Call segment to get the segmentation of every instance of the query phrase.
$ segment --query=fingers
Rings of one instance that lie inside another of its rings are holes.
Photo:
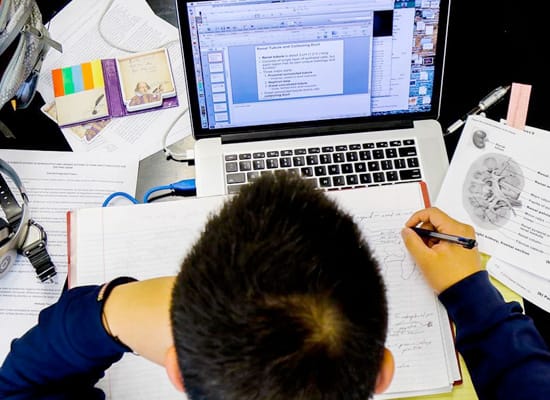
[[[463,236],[470,238],[475,238],[475,231],[473,227],[467,224],[462,223],[456,220],[438,208],[436,207],[430,207],[418,211],[413,214],[405,224],[408,227],[418,226],[417,225],[422,223],[422,227],[429,229],[433,229],[439,232]]]
[[[413,214],[406,223],[401,233],[404,244],[415,262],[432,288],[439,293],[463,279],[482,269],[478,249],[465,249],[460,245],[443,241],[435,242],[423,239],[410,228],[419,225],[428,229],[433,229],[439,232],[457,235],[471,238],[475,238],[475,231],[470,225],[464,224],[452,218],[438,208],[433,207],[420,210]]]
[[[430,207],[418,211],[413,214],[406,223],[406,226],[410,227],[415,226],[420,223],[430,223],[436,228],[443,223],[452,221],[457,222],[445,213],[436,207]]]
[[[423,265],[428,262],[431,255],[429,248],[422,238],[418,235],[411,228],[405,227],[401,232],[402,238],[405,246],[417,264]]]

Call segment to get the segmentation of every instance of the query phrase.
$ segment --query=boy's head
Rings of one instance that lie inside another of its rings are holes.
[[[375,390],[382,391],[391,379],[392,367],[383,377],[379,374],[382,364],[391,363],[391,355],[384,348],[388,318],[385,288],[378,266],[353,220],[322,192],[314,188],[306,180],[287,174],[265,175],[240,190],[239,194],[230,199],[217,214],[209,219],[201,236],[185,259],[174,287],[171,309],[173,332],[179,368],[191,399],[196,391],[209,400],[278,399],[328,399],[367,400]]]

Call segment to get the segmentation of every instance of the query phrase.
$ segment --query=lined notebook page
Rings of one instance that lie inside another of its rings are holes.
[[[382,399],[446,392],[452,390],[452,384],[458,374],[458,364],[451,341],[449,320],[444,310],[431,289],[425,282],[420,272],[411,259],[401,239],[400,231],[412,213],[425,207],[420,185],[416,184],[379,187],[375,193],[370,193],[371,189],[336,192],[330,192],[346,209],[350,210],[382,267],[384,277],[388,290],[388,297],[390,309],[387,346],[394,355],[396,367],[393,381],[385,394],[375,397]],[[442,337],[442,330],[450,334]]]
[[[199,236],[209,214],[221,206],[225,198],[217,197],[194,198],[167,202],[99,208],[80,209],[69,214],[69,277],[70,286],[102,283],[119,276],[131,276],[139,279],[143,279],[176,274],[185,254]]]
[[[335,192],[329,192],[355,219],[382,266],[388,289],[390,312],[390,322],[387,346],[394,354],[396,365],[395,377],[387,393],[376,398],[394,398],[450,391],[454,380],[451,372],[457,368],[453,346],[442,338],[442,330],[449,329],[449,322],[437,299],[410,258],[401,240],[400,231],[411,213],[425,207],[421,185],[414,183]],[[184,256],[199,235],[209,214],[219,208],[224,200],[222,196],[148,204],[77,210],[69,215],[70,235],[70,286],[100,283],[121,275],[127,275],[142,279],[176,273]],[[130,354],[110,369],[102,384],[111,399],[181,399],[181,394],[175,393],[160,367],[148,363]]]
[[[199,235],[208,215],[222,204],[224,197],[211,197],[147,204],[81,209],[69,214],[69,281],[71,286],[102,283],[118,276],[130,276],[140,279],[176,274],[184,255]],[[104,390],[108,400],[135,400],[144,399],[181,400],[186,398],[173,387],[169,381],[164,368],[133,354],[125,354],[122,360],[111,367],[97,386]]]

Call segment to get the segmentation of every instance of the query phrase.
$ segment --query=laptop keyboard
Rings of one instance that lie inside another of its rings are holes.
[[[384,185],[415,181],[421,181],[422,175],[418,158],[418,152],[414,139],[377,141],[331,146],[313,147],[282,150],[271,150],[249,153],[229,153],[224,155],[224,162],[228,194],[236,193],[242,185],[246,184],[262,174],[274,172],[278,170],[286,170],[298,174],[311,181],[316,187],[326,190],[336,190],[349,188]]]

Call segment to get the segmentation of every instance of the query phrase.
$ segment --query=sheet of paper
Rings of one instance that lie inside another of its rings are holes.
[[[0,282],[0,318],[2,325],[0,339],[0,360],[4,359],[8,352],[11,341],[36,324],[39,311],[57,300],[64,284],[67,273],[67,231],[66,212],[75,208],[100,206],[108,195],[116,191],[136,192],[138,157],[120,155],[99,158],[90,154],[79,154],[67,152],[0,150],[0,158],[8,163],[18,174],[28,194],[31,217],[45,228],[48,240],[47,248],[58,273],[57,283],[38,283],[33,267],[27,259],[19,255],[11,270]]]
[[[187,108],[187,95],[177,28],[155,15],[145,0],[100,0],[96,1],[80,0],[73,0],[54,17],[49,25],[49,31],[52,37],[63,44],[63,54],[50,49],[42,66],[38,88],[47,104],[54,101],[53,83],[50,70],[95,59],[114,58],[166,46],[168,50],[179,103],[178,107],[112,119],[92,141],[86,140],[69,128],[62,129],[64,135],[74,152],[89,152],[104,151],[111,152],[127,150],[139,154],[142,159],[162,149],[162,137],[173,122],[177,120],[168,137],[167,143],[171,144],[190,134],[190,122],[187,114],[179,118]],[[109,5],[106,15],[101,17]]]
[[[550,164],[548,160],[548,150],[550,146],[550,134],[535,133],[533,130],[521,131],[492,120],[477,116],[468,118],[435,204],[453,217],[470,224],[476,228],[480,251],[507,261],[517,267],[550,280]]]
[[[486,266],[489,273],[495,278],[522,297],[550,313],[550,281],[533,274],[495,257],[491,257]]]
[[[415,211],[424,207],[420,184],[410,184],[329,193],[354,215],[366,238],[372,246],[375,256],[383,266],[383,273],[387,283],[390,309],[390,323],[387,345],[393,352],[396,362],[395,378],[387,394],[377,397],[383,399],[450,391],[458,368],[453,346],[441,339],[441,330],[450,328],[449,320],[441,305],[410,258],[401,240],[400,231],[408,217]],[[142,279],[163,275],[171,275],[177,272],[185,254],[199,235],[207,216],[222,204],[224,197],[206,197],[198,199],[187,199],[161,203],[112,208],[79,210],[71,219],[71,283],[80,285],[102,282],[121,275],[127,275]],[[159,378],[159,368],[144,362],[137,363],[135,356],[129,354],[110,368],[101,384],[111,400],[133,399],[146,393],[145,398],[175,399],[179,396],[171,387],[166,378]],[[152,369],[150,380],[144,369]],[[143,377],[138,386],[134,376]],[[104,259],[104,264],[99,266],[98,259]]]

